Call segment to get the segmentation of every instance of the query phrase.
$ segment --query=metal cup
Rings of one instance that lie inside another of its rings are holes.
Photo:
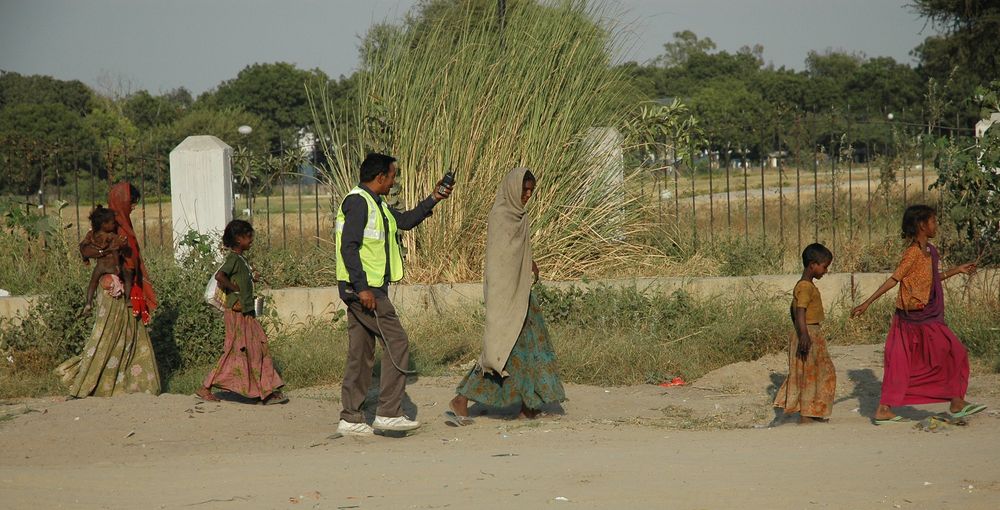
[[[262,295],[254,298],[254,310],[255,316],[259,317],[263,315],[264,311],[265,299]]]

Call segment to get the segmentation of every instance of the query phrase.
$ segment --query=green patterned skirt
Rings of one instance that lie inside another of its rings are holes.
[[[83,353],[64,362],[56,370],[70,386],[70,395],[75,397],[100,396],[105,397],[128,393],[146,393],[156,395],[160,393],[160,380],[154,353],[146,327],[140,320],[132,315],[125,299],[112,298],[99,288],[96,297],[96,322],[90,337],[84,347]]]
[[[533,291],[529,298],[529,305],[524,324],[505,367],[510,376],[504,378],[492,373],[482,373],[478,366],[473,367],[458,386],[457,393],[475,402],[488,406],[500,408],[522,403],[525,407],[535,410],[540,409],[543,404],[565,401],[565,392],[558,376],[556,358],[542,313]]]

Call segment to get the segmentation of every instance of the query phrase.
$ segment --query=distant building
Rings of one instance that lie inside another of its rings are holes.
[[[975,135],[977,139],[981,139],[985,134],[985,133],[992,125],[996,123],[1000,123],[1000,112],[993,112],[988,119],[981,120],[976,124],[975,129]]]

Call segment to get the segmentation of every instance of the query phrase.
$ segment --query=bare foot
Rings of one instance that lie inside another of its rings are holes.
[[[877,420],[888,420],[893,418],[897,416],[891,411],[890,406],[884,405],[879,405],[875,412],[874,419]]]
[[[456,395],[449,403],[450,409],[458,416],[464,417],[468,417],[468,407],[469,399],[461,395]]]
[[[957,413],[963,410],[969,403],[962,398],[952,398],[950,405],[950,413]]]
[[[195,395],[205,401],[218,402],[221,400],[213,394],[209,388],[202,387],[198,389],[195,393]]]

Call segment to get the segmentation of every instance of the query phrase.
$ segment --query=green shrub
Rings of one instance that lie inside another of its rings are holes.
[[[221,354],[224,338],[224,327],[221,313],[205,304],[201,298],[209,278],[218,266],[214,258],[193,252],[180,265],[168,255],[149,258],[147,263],[157,292],[159,306],[150,325],[150,334],[162,373],[167,376],[180,369],[212,362]]]
[[[757,237],[746,238],[737,236],[732,236],[716,242],[711,248],[714,255],[722,261],[718,273],[723,276],[748,276],[762,274],[776,274],[781,272],[783,259],[783,249],[780,243],[773,241],[767,241]]]

